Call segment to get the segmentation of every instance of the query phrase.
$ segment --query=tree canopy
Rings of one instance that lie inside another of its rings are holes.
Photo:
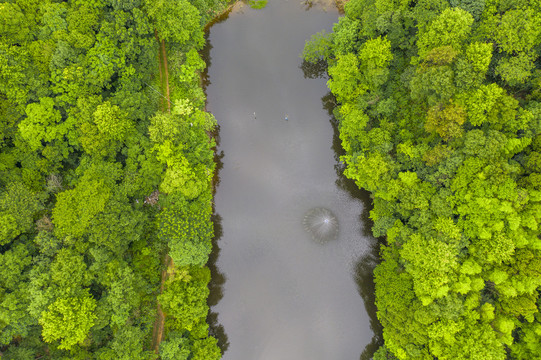
[[[373,359],[539,359],[540,251],[541,196],[539,185],[538,149],[541,136],[541,89],[539,60],[541,7],[534,1],[427,1],[407,2],[352,0],[345,5],[345,14],[334,27],[333,33],[316,35],[305,45],[305,61],[327,61],[329,77],[328,86],[339,104],[334,113],[339,122],[340,137],[345,154],[341,159],[347,166],[344,174],[372,193],[373,207],[370,213],[374,235],[386,238],[381,247],[382,263],[375,268],[376,303],[383,330],[384,343]]]
[[[204,111],[205,99],[199,76],[206,65],[198,52],[204,44],[204,26],[225,7],[225,0],[120,0],[60,1],[14,0],[0,2],[0,264],[0,356],[4,359],[158,359],[152,345],[158,302],[171,311],[164,334],[163,358],[218,359],[221,354],[206,324],[209,274],[205,266],[211,249],[211,180],[214,169],[212,141],[208,134],[216,124],[213,116]],[[187,277],[169,279],[161,295],[160,282],[165,254],[170,254]],[[175,104],[171,113],[162,106],[162,86],[171,88],[170,101]],[[166,85],[158,59],[162,53],[170,58]]]

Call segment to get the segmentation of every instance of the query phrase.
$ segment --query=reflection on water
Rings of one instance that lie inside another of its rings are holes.
[[[376,315],[375,292],[373,278],[373,271],[375,267],[379,262],[379,258],[377,256],[379,248],[379,243],[374,242],[372,249],[359,259],[355,271],[355,279],[358,286],[358,290],[364,301],[365,306],[370,317],[370,327],[374,333],[370,343],[366,345],[366,346],[360,357],[361,360],[370,360],[379,347],[383,344],[382,327]]]
[[[326,90],[325,71],[321,63],[314,66],[303,63],[298,56],[307,38],[324,28],[330,30],[338,15],[336,11],[315,6],[309,12],[298,1],[270,0],[266,8],[258,11],[243,7],[242,12],[233,12],[227,21],[218,22],[210,29],[207,53],[208,74],[204,78],[208,99],[208,107],[220,124],[217,150],[218,174],[215,180],[215,228],[214,251],[209,262],[212,274],[209,321],[212,334],[217,337],[225,360],[342,360],[370,358],[380,340],[380,333],[374,309],[372,272],[377,260],[377,241],[368,234],[368,211],[370,200],[353,182],[344,178],[339,158],[341,149],[332,112],[335,106],[334,97]],[[323,223],[313,223],[326,231],[328,225],[340,222],[340,230],[335,240],[322,245],[314,243],[301,222],[309,208],[332,209],[335,217],[319,216]]]
[[[305,78],[311,79],[322,78],[327,78],[327,65],[325,61],[321,60],[319,62],[313,63],[302,61],[300,68],[303,72]]]
[[[333,115],[333,111],[336,107],[336,102],[334,96],[330,92],[322,98],[323,107],[328,111],[333,129],[333,139],[332,148],[335,155],[336,164],[334,168],[337,176],[336,185],[344,191],[363,202],[363,211],[359,219],[364,225],[362,229],[362,235],[367,241],[369,245],[369,249],[360,257],[355,266],[354,276],[358,289],[370,318],[370,327],[373,333],[372,341],[365,348],[360,357],[360,360],[370,360],[379,347],[383,345],[382,326],[377,318],[377,308],[375,302],[375,288],[373,272],[375,267],[380,263],[379,254],[380,245],[385,242],[383,238],[375,239],[372,235],[371,230],[373,223],[369,216],[369,212],[373,205],[369,192],[359,189],[353,180],[347,178],[344,174],[345,165],[340,160],[340,156],[345,155],[339,136],[338,122]]]
[[[211,274],[211,281],[209,285],[210,294],[207,300],[208,305],[212,308],[214,306],[223,298],[223,286],[226,280],[225,275],[217,268],[216,263],[220,253],[219,240],[222,235],[221,216],[217,214],[213,214],[212,219],[214,226],[213,251],[210,255],[208,264]],[[226,351],[229,346],[227,335],[223,326],[218,322],[218,315],[216,312],[210,311],[207,317],[207,322],[209,325],[209,333],[218,340],[218,345],[222,351],[222,353]]]

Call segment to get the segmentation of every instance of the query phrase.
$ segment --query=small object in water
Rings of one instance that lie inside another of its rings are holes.
[[[253,113],[254,119],[256,119],[256,112]]]
[[[288,121],[288,117],[289,116],[285,115],[285,120]]]
[[[335,239],[338,234],[338,221],[335,215],[328,209],[321,207],[317,207],[309,210],[304,216],[303,223],[305,230],[318,242],[323,243]]]

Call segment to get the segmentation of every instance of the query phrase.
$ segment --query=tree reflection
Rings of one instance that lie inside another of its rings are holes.
[[[213,251],[209,256],[209,260],[207,264],[211,272],[211,280],[209,286],[210,293],[207,302],[211,309],[207,317],[207,322],[209,325],[209,334],[215,337],[218,342],[218,346],[221,350],[223,355],[229,346],[228,337],[223,326],[218,322],[218,313],[212,311],[212,307],[218,304],[223,297],[223,289],[226,279],[225,275],[218,270],[217,262],[220,252],[219,241],[223,234],[222,221],[222,217],[213,210],[213,214],[211,218],[214,226],[214,236],[212,240]],[[220,172],[223,167],[223,151],[219,153],[215,153],[215,159],[216,167],[213,179],[213,193],[215,193],[220,181]],[[212,134],[216,142],[218,148],[220,139],[219,136],[219,125]]]
[[[354,275],[358,290],[364,302],[365,307],[370,319],[370,327],[373,333],[371,341],[365,348],[360,356],[360,360],[369,360],[383,343],[382,331],[383,329],[377,317],[377,308],[375,302],[375,288],[373,270],[380,263],[379,252],[380,245],[384,239],[382,238],[377,239],[373,237],[371,230],[373,223],[369,216],[370,210],[373,206],[369,192],[360,189],[353,180],[349,179],[344,175],[345,165],[340,160],[340,156],[345,155],[339,136],[339,128],[337,119],[334,116],[334,110],[337,104],[334,96],[329,91],[322,99],[323,108],[328,112],[334,132],[332,146],[336,159],[335,170],[337,175],[336,186],[354,198],[359,199],[363,202],[363,211],[359,219],[361,223],[362,232],[360,236],[367,240],[369,245],[369,249],[357,262],[354,271]]]
[[[302,64],[299,66],[302,70],[305,78],[315,79],[320,78],[328,78],[327,71],[327,65],[326,61],[321,60],[315,63],[311,63],[303,60]]]

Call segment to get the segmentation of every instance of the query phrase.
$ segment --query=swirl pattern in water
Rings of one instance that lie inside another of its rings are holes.
[[[324,243],[337,238],[339,228],[337,219],[333,212],[328,209],[321,207],[317,207],[309,210],[304,216],[303,223],[305,230],[311,235],[313,239],[321,243]]]

